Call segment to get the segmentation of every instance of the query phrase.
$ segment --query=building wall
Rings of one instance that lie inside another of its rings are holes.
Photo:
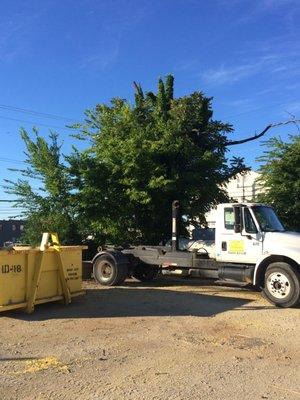
[[[230,180],[226,186],[226,190],[231,201],[240,202],[255,202],[258,194],[263,192],[263,190],[256,180],[259,178],[260,174],[254,171],[250,171],[245,174],[239,174],[234,178]],[[209,227],[214,227],[216,218],[216,209],[211,209],[206,215],[206,219]]]
[[[4,243],[7,242],[16,242],[21,236],[24,230],[24,225],[25,227],[24,221],[20,220],[0,220],[0,247],[3,247]]]
[[[250,202],[256,200],[258,194],[262,192],[261,184],[260,186],[256,180],[259,178],[260,174],[254,171],[250,171],[246,174],[240,174],[231,180],[229,182],[227,186],[227,192],[230,198],[231,198],[235,201],[240,202]]]

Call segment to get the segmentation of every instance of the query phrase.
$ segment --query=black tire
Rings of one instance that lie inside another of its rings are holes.
[[[157,267],[149,265],[144,264],[140,264],[136,266],[134,271],[132,275],[133,275],[134,278],[142,282],[149,282],[157,278],[159,270]]]
[[[268,266],[266,271],[263,292],[264,297],[270,302],[276,306],[286,308],[295,306],[299,303],[300,299],[300,274],[298,270],[294,267],[284,262],[274,262]]]
[[[116,286],[122,284],[125,280],[127,276],[128,272],[128,266],[124,263],[117,263],[113,256],[109,255],[110,254],[106,254],[98,257],[94,262],[93,267],[93,271],[94,279],[100,284],[106,286]]]

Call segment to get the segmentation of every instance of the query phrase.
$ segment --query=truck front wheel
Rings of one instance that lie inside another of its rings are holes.
[[[93,267],[93,274],[96,281],[102,285],[107,286],[113,286],[122,284],[125,280],[127,276],[128,272],[128,268],[126,264],[122,263],[117,263],[112,256],[105,254],[98,257],[95,261]]]
[[[286,307],[284,308],[292,307],[298,304],[300,300],[300,273],[292,266],[284,262],[274,262],[268,266],[266,271],[265,278],[263,293],[264,297],[273,304],[279,307]]]

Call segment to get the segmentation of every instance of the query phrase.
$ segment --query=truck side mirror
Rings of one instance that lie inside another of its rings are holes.
[[[242,210],[240,206],[235,206],[234,209],[234,232],[237,233],[241,233],[243,228],[242,221]]]

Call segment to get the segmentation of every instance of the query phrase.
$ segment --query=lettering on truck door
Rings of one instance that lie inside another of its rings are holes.
[[[234,212],[233,207],[224,207],[224,217],[222,229],[220,233],[221,237],[221,241],[220,258],[225,261],[240,263],[254,263],[261,253],[262,246],[259,233],[251,213],[247,207],[243,208],[242,217],[244,221],[242,233],[236,233],[234,230]]]

